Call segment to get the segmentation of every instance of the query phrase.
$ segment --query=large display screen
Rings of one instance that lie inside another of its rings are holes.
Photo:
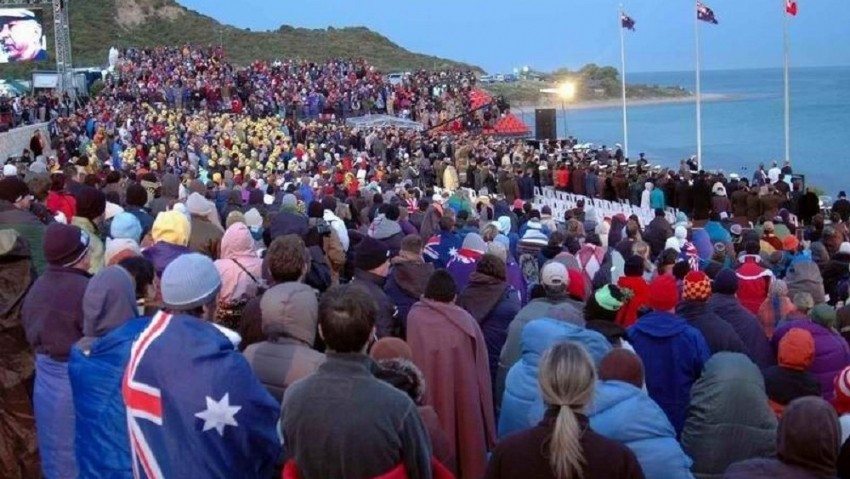
[[[10,63],[46,60],[48,56],[46,35],[43,26],[41,11],[21,8],[0,8],[0,63]]]

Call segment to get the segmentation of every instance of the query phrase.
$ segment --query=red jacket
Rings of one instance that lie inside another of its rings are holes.
[[[757,315],[761,305],[767,297],[770,285],[773,278],[773,273],[768,269],[760,265],[760,258],[754,255],[746,255],[741,259],[742,263],[736,272],[738,279],[738,287],[737,296],[739,300],[744,307],[755,315]]]
[[[560,169],[555,172],[555,186],[559,188],[566,188],[569,183],[569,171],[565,169]]]
[[[641,307],[649,304],[649,300],[651,294],[649,286],[641,276],[636,277],[628,276],[621,276],[618,281],[618,286],[632,291],[634,295],[631,299],[620,308],[617,315],[616,322],[621,326],[627,328],[633,325],[638,320],[638,313]]]

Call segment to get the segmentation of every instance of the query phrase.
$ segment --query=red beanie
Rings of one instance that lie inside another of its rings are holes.
[[[707,301],[712,293],[711,284],[710,280],[706,274],[700,271],[691,271],[685,276],[683,284],[683,299],[694,301]]]
[[[657,277],[651,282],[649,286],[652,293],[649,300],[649,305],[652,309],[662,311],[669,311],[675,308],[679,300],[676,281],[674,276],[669,274],[665,274]]]

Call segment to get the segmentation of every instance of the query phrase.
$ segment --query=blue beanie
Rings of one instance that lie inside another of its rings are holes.
[[[110,236],[114,239],[129,239],[133,240],[137,243],[141,243],[142,227],[138,219],[132,213],[122,212],[113,217],[110,229]]]
[[[219,272],[210,258],[200,253],[189,253],[178,256],[166,267],[161,277],[161,286],[163,305],[168,309],[180,311],[189,311],[208,304],[215,300],[221,287],[221,278]]]

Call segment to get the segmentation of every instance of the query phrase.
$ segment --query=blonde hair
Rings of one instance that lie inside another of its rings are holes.
[[[636,240],[632,245],[632,253],[636,255],[640,256],[645,259],[649,257],[650,252],[651,248],[650,248],[649,244],[644,241],[640,240]]]
[[[497,226],[491,223],[484,225],[481,229],[481,235],[485,242],[492,242],[499,233],[499,230]]]
[[[552,435],[549,440],[549,460],[556,477],[560,479],[574,479],[583,477],[583,467],[586,463],[580,440],[583,432],[580,428],[576,413],[581,411],[591,401],[597,376],[593,362],[586,350],[579,344],[567,342],[554,345],[545,352],[540,361],[538,380],[544,401],[550,407],[559,408]]]

